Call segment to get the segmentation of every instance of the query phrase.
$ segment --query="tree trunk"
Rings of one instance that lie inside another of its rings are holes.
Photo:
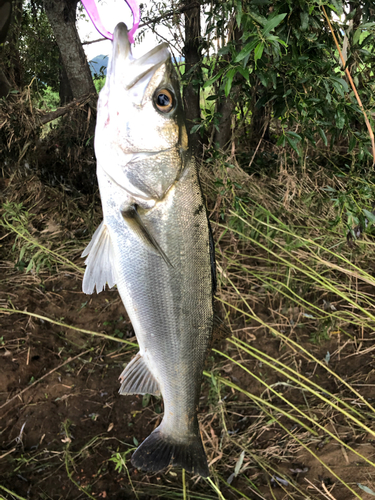
[[[7,96],[10,90],[11,86],[8,80],[1,67],[0,68],[0,98]]]
[[[64,106],[73,100],[73,94],[64,64],[60,52],[59,60],[60,64],[59,77],[59,90],[60,106]]]
[[[23,84],[24,69],[20,57],[18,48],[21,38],[21,34],[22,14],[23,10],[22,5],[22,0],[13,0],[12,5],[12,20],[7,39],[8,43],[3,48],[1,56],[5,55],[5,60],[1,62],[5,78],[12,87],[18,88],[22,88]]]
[[[265,105],[258,107],[255,105],[252,109],[251,121],[250,130],[250,141],[255,147],[262,137],[266,142],[270,140],[269,128],[270,122],[271,111],[270,107],[266,107]]]
[[[218,126],[219,130],[215,130],[213,142],[218,149],[224,149],[228,144],[232,136],[232,117],[239,90],[237,84],[243,77],[238,75],[233,79],[231,91],[228,96],[222,95],[217,106],[217,110],[221,115]],[[228,43],[231,38],[237,45],[240,51],[240,39],[243,32],[238,27],[234,17],[228,22]],[[229,65],[231,61],[231,55],[227,54],[225,57]],[[225,38],[222,41],[222,46],[225,46]]]
[[[78,0],[48,0],[45,4],[46,13],[61,53],[63,63],[73,96],[74,98],[79,99],[85,95],[91,93],[95,93],[95,89],[85,54],[75,25],[76,17],[76,9]]]
[[[12,4],[10,0],[0,0],[0,60],[3,60],[3,54],[2,45],[5,42],[9,27],[11,19],[12,9]],[[11,87],[9,82],[2,68],[0,66],[0,98],[5,97],[8,93]]]
[[[224,149],[230,140],[232,135],[231,123],[232,123],[233,102],[230,95],[227,97],[223,97],[218,107],[218,111],[221,115],[219,126],[219,130],[215,130],[213,143],[217,149]]]
[[[199,156],[202,148],[199,134],[195,133],[191,134],[190,132],[193,127],[201,117],[200,102],[200,90],[197,84],[194,87],[193,80],[201,81],[201,69],[200,65],[201,61],[200,36],[201,36],[200,15],[200,5],[185,11],[184,15],[185,21],[185,44],[184,48],[185,62],[185,78],[187,82],[183,89],[183,96],[187,130],[189,139],[189,143],[195,156]],[[196,2],[192,0],[187,0],[185,3],[186,7]]]
[[[258,144],[260,139],[262,138],[267,141],[271,140],[270,139],[269,129],[272,107],[272,105],[263,105],[259,107],[257,106],[257,102],[259,98],[259,94],[257,90],[260,83],[259,80],[256,85],[252,87],[252,98],[250,102],[251,119],[250,126],[248,131],[249,135],[249,144],[255,148]]]

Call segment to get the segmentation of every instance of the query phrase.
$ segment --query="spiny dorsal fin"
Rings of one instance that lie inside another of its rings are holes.
[[[125,368],[120,376],[121,386],[118,392],[123,395],[130,394],[145,394],[160,395],[159,385],[155,378],[148,367],[143,357],[138,353]]]
[[[95,232],[89,244],[81,255],[88,258],[85,261],[86,268],[83,280],[82,287],[83,292],[87,294],[92,294],[96,286],[97,294],[105,289],[106,282],[111,289],[117,282],[115,270],[115,257],[114,250],[107,227],[102,222]]]
[[[142,242],[145,245],[154,253],[160,255],[167,264],[171,267],[173,266],[165,253],[160,246],[156,240],[152,235],[143,222],[137,210],[136,204],[128,208],[122,212],[123,217],[129,228]]]

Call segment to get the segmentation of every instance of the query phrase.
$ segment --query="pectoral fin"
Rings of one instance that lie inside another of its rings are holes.
[[[173,266],[165,253],[150,232],[143,222],[137,210],[137,206],[133,205],[122,212],[123,217],[127,224],[129,228],[152,252],[157,254],[162,257],[166,264],[172,267]]]
[[[114,250],[107,227],[102,222],[95,232],[91,241],[82,254],[82,257],[88,257],[85,261],[86,267],[82,285],[83,292],[87,294],[92,294],[96,285],[97,294],[105,289],[106,282],[111,289],[117,282],[114,265],[115,261]]]

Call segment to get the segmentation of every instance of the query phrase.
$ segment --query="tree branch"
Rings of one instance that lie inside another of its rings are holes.
[[[151,19],[145,21],[138,26],[141,28],[155,24],[164,19],[171,17],[175,14],[181,14],[193,8],[194,8],[209,2],[203,2],[197,1],[188,5],[188,6],[184,5],[177,9],[169,11],[161,15]],[[82,42],[82,45],[87,45],[98,42],[107,40],[108,39],[103,37],[96,40]]]
[[[58,108],[54,111],[48,113],[44,113],[40,110],[36,110],[40,113],[39,118],[39,122],[43,125],[59,117],[64,115],[74,108],[82,108],[86,104],[94,99],[97,99],[97,94],[91,93],[79,100],[75,100],[62,107]]]

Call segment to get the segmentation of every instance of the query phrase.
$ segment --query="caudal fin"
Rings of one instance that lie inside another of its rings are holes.
[[[137,449],[132,456],[131,461],[133,466],[144,471],[153,472],[159,472],[171,465],[175,467],[182,468],[191,473],[200,475],[207,478],[209,474],[207,459],[200,436],[198,434],[185,443],[177,442],[165,435],[158,426]]]

